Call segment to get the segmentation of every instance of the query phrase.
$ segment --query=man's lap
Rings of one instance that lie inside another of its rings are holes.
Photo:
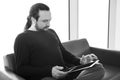
[[[80,71],[69,74],[67,74],[69,75],[64,78],[62,79],[58,79],[60,80],[101,80],[103,77],[105,72],[103,67],[102,64],[97,64],[93,67],[82,71],[83,72]],[[44,78],[41,80],[56,80],[56,79],[48,77]]]
[[[99,63],[100,64],[97,64],[91,68],[84,70],[77,76],[76,80],[100,80],[104,77],[105,71],[103,65]]]
[[[44,78],[40,80],[57,80],[54,78],[50,77],[46,77]]]

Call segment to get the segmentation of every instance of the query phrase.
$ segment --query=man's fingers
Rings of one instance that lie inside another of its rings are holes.
[[[98,59],[98,58],[95,54],[91,54],[91,55],[93,58],[94,59]]]
[[[65,67],[60,66],[56,66],[56,69],[61,70]]]
[[[60,71],[64,68],[61,66],[54,66],[52,69],[52,76],[57,79],[63,77],[68,73],[66,72]]]

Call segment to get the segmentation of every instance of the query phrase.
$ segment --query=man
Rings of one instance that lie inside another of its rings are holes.
[[[75,78],[80,79],[81,75],[82,75],[86,72],[82,71],[81,73],[81,71],[74,73],[70,74],[61,70],[68,66],[67,64],[71,65],[75,65],[86,64],[91,61],[98,58],[94,55],[93,54],[93,58],[91,55],[84,56],[81,58],[77,58],[67,51],[62,45],[55,31],[49,28],[50,24],[51,16],[50,10],[48,6],[42,3],[38,3],[34,5],[31,8],[29,15],[27,19],[28,20],[25,27],[25,31],[17,36],[14,47],[16,63],[16,68],[15,70],[17,74],[23,77],[27,80],[66,80],[72,80]],[[103,70],[102,66],[100,64],[98,68],[101,70]],[[98,74],[102,74],[103,76],[103,72]],[[78,75],[79,74],[80,74],[79,77],[77,77]],[[89,58],[90,60],[87,59]],[[90,80],[89,78],[88,80]]]

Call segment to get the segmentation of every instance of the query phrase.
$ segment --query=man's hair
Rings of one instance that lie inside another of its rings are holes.
[[[40,16],[39,15],[39,10],[44,10],[49,11],[50,10],[48,6],[42,3],[37,3],[33,5],[30,10],[29,15],[27,18],[27,22],[24,29],[27,30],[29,27],[30,29],[31,23],[32,25],[31,17],[35,18],[37,21]]]

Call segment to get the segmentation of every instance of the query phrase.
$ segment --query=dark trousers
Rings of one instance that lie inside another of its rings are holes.
[[[103,65],[99,63],[100,64],[97,64],[91,68],[85,70],[72,73],[68,74],[67,76],[61,79],[57,79],[60,80],[100,80],[104,77],[105,71]],[[44,80],[58,80],[53,78],[48,77],[41,79]]]

